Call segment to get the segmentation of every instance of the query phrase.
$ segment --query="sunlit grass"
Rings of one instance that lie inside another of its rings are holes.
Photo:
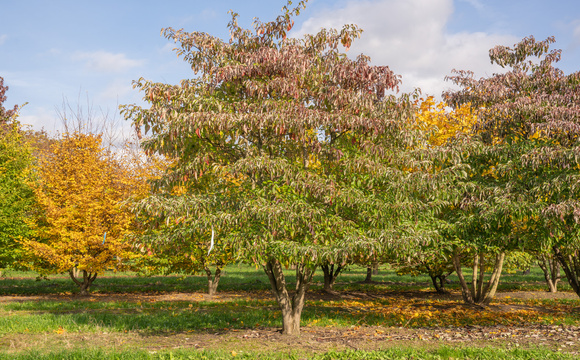
[[[131,272],[108,272],[97,278],[90,291],[95,294],[130,293],[205,292],[207,287],[207,278],[202,275],[180,275],[143,277]],[[364,292],[433,290],[431,279],[425,275],[416,276],[406,275],[399,276],[387,265],[381,267],[379,274],[372,277],[372,283],[364,283],[366,268],[358,266],[351,266],[340,275],[335,286],[336,291],[360,291]],[[0,280],[0,295],[36,295],[59,294],[74,294],[78,292],[78,288],[66,274],[48,276],[46,280],[37,280],[37,274],[30,272],[5,271]],[[233,264],[224,269],[218,291],[243,291],[270,290],[270,284],[262,269],[242,264]],[[502,275],[498,291],[537,291],[547,289],[541,270],[534,266],[529,274],[523,276],[521,272],[512,274],[506,273]],[[314,277],[311,289],[322,289],[323,281],[322,273],[319,269]],[[450,275],[446,288],[450,290],[459,290],[458,281],[456,275]],[[288,269],[286,272],[289,289],[293,286],[294,270]],[[558,284],[561,291],[571,291],[565,279]]]
[[[0,306],[0,334],[38,333],[63,331],[72,332],[114,332],[135,331],[151,333],[201,331],[224,331],[235,329],[281,327],[281,314],[274,300],[239,299],[219,302],[177,301],[108,301],[94,302],[85,300],[67,301],[25,301],[8,303]],[[483,326],[537,324],[580,324],[580,312],[574,310],[580,306],[580,299],[563,301],[545,301],[513,299],[502,299],[498,304],[514,306],[507,310],[493,308],[479,309],[465,306],[460,300],[452,300],[396,297],[391,299],[351,300],[330,300],[308,301],[302,316],[302,326],[335,326],[346,327],[360,325],[406,327],[410,328],[462,326],[475,325]]]
[[[65,350],[47,353],[43,353],[36,351],[22,353],[0,354],[0,359],[31,360],[54,360],[68,359],[91,360],[103,359],[128,360],[186,360],[209,360],[252,359],[272,360],[283,359],[344,360],[356,360],[360,359],[375,360],[404,360],[413,359],[436,360],[466,359],[477,360],[499,360],[506,359],[521,360],[544,359],[577,359],[576,355],[564,354],[543,348],[529,349],[509,349],[485,347],[481,348],[466,347],[462,348],[451,348],[443,346],[431,350],[411,348],[394,348],[385,350],[369,351],[352,350],[346,351],[331,351],[323,353],[307,353],[291,350],[273,352],[216,351],[200,351],[193,349],[183,349],[154,352],[135,349],[118,351],[101,349],[79,350]]]

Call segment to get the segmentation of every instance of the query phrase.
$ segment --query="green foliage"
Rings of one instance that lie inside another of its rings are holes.
[[[451,211],[447,216],[453,236],[463,240],[468,245],[487,252],[523,249],[541,254],[554,251],[567,274],[572,286],[580,296],[580,284],[577,274],[580,267],[573,268],[580,254],[579,229],[580,189],[577,185],[580,174],[580,161],[577,155],[580,144],[580,130],[579,71],[568,75],[553,66],[560,59],[561,51],[548,49],[555,38],[538,41],[529,36],[511,48],[500,45],[489,51],[491,61],[505,67],[509,71],[477,80],[473,78],[472,73],[461,71],[449,78],[462,89],[446,94],[447,102],[456,106],[469,103],[478,112],[477,134],[456,149],[456,153],[470,169],[469,177],[459,178],[453,186],[457,195],[456,211]]]
[[[177,160],[157,184],[159,192],[136,205],[136,209],[148,222],[157,239],[176,249],[185,241],[208,245],[207,233],[213,228],[222,244],[229,244],[235,257],[264,267],[276,295],[287,299],[282,267],[297,264],[298,289],[293,299],[280,302],[294,306],[293,314],[299,317],[305,292],[315,267],[322,264],[368,263],[387,251],[394,252],[422,239],[422,234],[415,231],[418,209],[410,205],[405,187],[413,187],[417,179],[402,169],[418,162],[405,152],[414,138],[404,119],[410,116],[409,100],[386,95],[386,90],[396,89],[400,80],[387,66],[372,66],[368,57],[361,54],[353,60],[339,49],[340,44],[347,50],[362,31],[356,25],[346,25],[341,30],[327,29],[298,39],[285,37],[294,24],[293,19],[305,5],[302,1],[294,10],[284,6],[282,15],[270,22],[255,21],[253,30],[240,28],[234,13],[229,26],[231,37],[228,42],[206,33],[164,29],[163,34],[178,44],[177,54],[190,64],[196,77],[176,85],[157,83],[141,79],[133,84],[145,94],[144,99],[151,107],[124,106],[122,110],[127,120],[151,135],[141,143],[145,151]],[[213,250],[223,253],[228,247]],[[184,230],[174,232],[174,226]]]
[[[158,184],[162,192],[139,204],[141,215],[155,219],[153,223],[179,224],[190,232],[192,241],[208,242],[207,232],[213,227],[219,237],[235,244],[237,254],[257,264],[264,264],[274,258],[285,264],[304,263],[310,266],[331,262],[344,263],[354,259],[367,260],[397,236],[392,219],[407,211],[394,203],[394,182],[406,176],[391,159],[403,161],[397,153],[407,140],[401,138],[402,126],[397,120],[404,116],[396,99],[384,95],[385,89],[397,87],[398,79],[387,67],[372,66],[364,55],[352,61],[337,49],[338,43],[348,45],[361,34],[357,26],[345,26],[341,31],[327,30],[297,40],[284,37],[298,8],[269,23],[255,22],[255,32],[238,27],[235,14],[230,26],[232,38],[229,43],[208,34],[167,29],[163,33],[180,45],[179,53],[199,76],[175,86],[140,80],[135,83],[152,107],[124,106],[124,114],[136,126],[151,130],[151,137],[143,142],[143,149],[177,159],[176,163]],[[168,242],[183,238],[168,229],[161,236]],[[175,186],[186,187],[185,193],[172,193]]]
[[[31,232],[28,220],[29,220],[34,202],[34,194],[30,186],[31,176],[31,167],[33,160],[31,143],[26,139],[25,131],[17,119],[16,107],[12,110],[7,110],[2,106],[6,98],[4,94],[7,88],[3,86],[3,80],[0,76],[0,269],[9,266],[16,266],[22,255],[22,249],[17,240],[27,238]]]

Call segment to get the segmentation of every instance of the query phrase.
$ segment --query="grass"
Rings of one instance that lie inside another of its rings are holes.
[[[37,282],[35,273],[9,272],[0,279],[0,296],[13,296],[0,303],[0,359],[212,359],[249,358],[276,359],[280,358],[355,359],[565,359],[574,357],[556,352],[553,345],[542,347],[509,348],[504,341],[490,347],[488,343],[474,347],[454,347],[432,340],[425,346],[416,348],[404,342],[386,348],[368,347],[364,341],[357,340],[366,351],[351,351],[345,346],[334,348],[330,345],[321,346],[316,336],[324,338],[324,332],[331,331],[358,336],[354,329],[376,327],[387,333],[401,329],[420,331],[424,329],[464,329],[475,326],[484,327],[550,326],[557,325],[578,327],[580,323],[580,298],[556,299],[509,296],[512,292],[525,291],[540,294],[545,288],[542,271],[534,268],[529,275],[505,274],[498,290],[504,293],[487,309],[467,308],[460,299],[456,280],[448,286],[455,294],[443,297],[434,293],[428,276],[398,276],[388,269],[373,277],[373,284],[361,283],[367,273],[365,268],[353,267],[340,276],[335,289],[346,296],[327,296],[322,293],[322,273],[316,276],[302,316],[303,333],[317,333],[313,340],[319,347],[312,351],[300,341],[292,343],[277,337],[275,330],[281,328],[281,314],[270,293],[268,281],[262,270],[242,265],[233,265],[226,268],[218,290],[222,294],[212,299],[204,295],[206,284],[206,276],[169,276],[139,277],[132,273],[108,273],[98,278],[91,297],[80,298],[73,295],[78,291],[68,276],[58,275]],[[252,330],[276,335],[272,342],[240,343],[240,334],[252,334]],[[215,344],[199,348],[184,340],[187,336]],[[293,350],[283,353],[276,352],[280,348]],[[31,299],[26,295],[41,296]]]
[[[127,360],[178,360],[182,359],[195,360],[258,359],[302,359],[325,360],[355,360],[359,359],[374,360],[407,360],[414,359],[437,360],[454,360],[458,359],[483,360],[490,360],[511,359],[515,360],[550,359],[577,359],[574,355],[558,353],[545,349],[538,348],[529,350],[515,349],[481,348],[451,348],[445,346],[432,350],[417,349],[411,348],[370,351],[351,350],[343,351],[331,351],[323,353],[307,353],[295,351],[285,352],[270,352],[202,351],[187,349],[168,351],[152,352],[135,349],[123,351],[109,351],[101,349],[85,350],[72,350],[44,353],[33,351],[27,353],[4,355],[0,354],[0,359],[29,360],[59,360],[66,359],[93,360],[104,359]]]
[[[181,292],[206,292],[207,282],[206,276],[183,275],[142,277],[130,272],[119,273],[107,272],[102,276],[98,277],[90,291],[94,293],[148,293],[177,291]],[[373,275],[373,282],[368,284],[362,283],[366,275],[366,268],[352,266],[342,273],[335,286],[337,291],[360,291],[364,292],[383,291],[411,291],[432,289],[431,279],[425,275],[416,276],[406,275],[399,276],[392,270],[387,267],[382,268],[379,275]],[[0,280],[0,295],[27,295],[72,294],[78,292],[78,288],[67,275],[53,275],[41,280],[37,280],[37,274],[30,272],[5,271]],[[251,291],[262,290],[269,291],[270,285],[268,280],[262,269],[244,265],[230,265],[225,269],[219,285],[218,291]],[[504,273],[497,291],[540,291],[548,289],[541,271],[538,267],[533,267],[528,275]],[[312,290],[322,289],[323,277],[320,269],[314,276]],[[452,283],[447,285],[448,290],[459,290],[457,277],[453,275],[448,278]],[[569,284],[565,280],[560,282],[559,287],[562,291],[571,291]],[[293,270],[287,270],[288,282],[290,289],[293,284],[292,280]]]

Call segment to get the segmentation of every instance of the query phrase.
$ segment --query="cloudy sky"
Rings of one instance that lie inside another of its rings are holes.
[[[72,0],[0,0],[0,75],[9,87],[7,105],[28,103],[21,111],[21,122],[53,132],[60,128],[64,105],[87,112],[123,121],[117,111],[120,104],[141,103],[141,94],[132,88],[132,81],[142,77],[155,81],[173,83],[194,76],[187,64],[176,57],[172,50],[175,45],[159,35],[163,27],[183,28],[190,31],[203,31],[228,39],[227,25],[230,8],[240,14],[240,25],[250,27],[254,16],[264,21],[275,19],[286,0],[164,0],[102,0],[98,1]],[[559,66],[566,74],[580,70],[580,0],[310,0],[306,9],[296,20],[293,35],[316,32],[322,27],[340,28],[343,24],[354,23],[364,29],[363,36],[351,48],[349,55],[354,56],[360,52],[370,55],[375,65],[387,65],[403,79],[402,92],[419,87],[424,94],[439,95],[451,85],[443,80],[454,69],[473,70],[479,78],[502,70],[491,66],[487,53],[490,48],[498,44],[510,46],[530,34],[540,41],[553,34],[557,41],[554,47],[564,50]]]

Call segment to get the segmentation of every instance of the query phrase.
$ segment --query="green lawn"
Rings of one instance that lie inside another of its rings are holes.
[[[277,330],[282,326],[280,312],[270,293],[269,284],[262,270],[243,265],[233,265],[226,268],[216,296],[212,298],[205,294],[206,276],[169,276],[139,277],[132,273],[106,273],[96,281],[92,296],[80,297],[68,276],[52,276],[45,280],[36,280],[35,273],[7,272],[0,280],[0,359],[228,359],[232,358],[295,359],[571,359],[579,356],[573,349],[580,349],[580,343],[570,339],[580,338],[580,299],[562,284],[560,296],[553,297],[546,293],[541,270],[535,269],[528,275],[506,274],[502,279],[497,298],[486,310],[463,305],[455,277],[451,276],[450,294],[440,295],[434,292],[428,277],[397,276],[392,270],[383,267],[370,284],[362,283],[366,274],[366,268],[351,267],[338,280],[335,296],[322,292],[322,273],[315,276],[302,317],[303,335],[298,338],[283,337]],[[537,336],[531,340],[526,334]]]

